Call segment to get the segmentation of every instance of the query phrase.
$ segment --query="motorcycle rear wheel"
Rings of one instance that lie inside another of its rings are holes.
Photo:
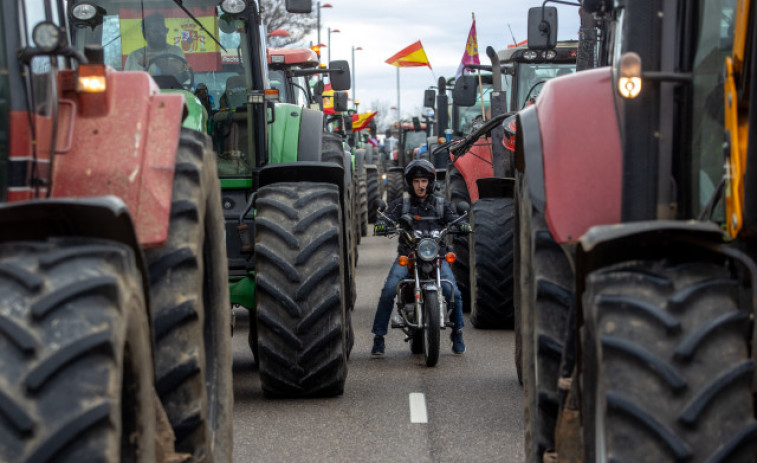
[[[423,308],[424,312],[423,335],[423,347],[425,360],[428,367],[432,367],[436,365],[439,359],[440,343],[440,302],[438,292],[434,291],[425,292],[424,304]]]

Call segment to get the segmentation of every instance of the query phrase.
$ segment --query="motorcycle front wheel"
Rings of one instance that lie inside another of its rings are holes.
[[[440,348],[440,302],[438,292],[434,291],[430,291],[425,294],[423,310],[424,310],[423,337],[423,348],[425,360],[428,367],[432,367],[436,365],[438,361]]]

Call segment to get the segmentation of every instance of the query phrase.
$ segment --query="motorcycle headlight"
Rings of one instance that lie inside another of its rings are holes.
[[[417,249],[419,257],[425,261],[432,261],[438,256],[439,248],[438,244],[432,239],[424,239],[419,242]]]

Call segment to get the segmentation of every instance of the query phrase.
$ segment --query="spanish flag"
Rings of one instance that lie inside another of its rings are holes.
[[[388,64],[398,67],[418,67],[427,66],[431,68],[429,61],[423,48],[420,40],[416,42],[400,51],[385,61]]]
[[[352,116],[352,131],[359,131],[365,129],[373,118],[377,113],[377,110],[373,112],[354,114]]]

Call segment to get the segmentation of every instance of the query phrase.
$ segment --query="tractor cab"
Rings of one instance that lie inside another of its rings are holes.
[[[311,83],[310,73],[304,70],[311,71],[319,67],[318,56],[314,51],[306,48],[268,48],[266,52],[268,67],[268,74],[271,87],[278,90],[280,101],[295,104],[302,107],[309,107],[314,104],[318,107]]]

